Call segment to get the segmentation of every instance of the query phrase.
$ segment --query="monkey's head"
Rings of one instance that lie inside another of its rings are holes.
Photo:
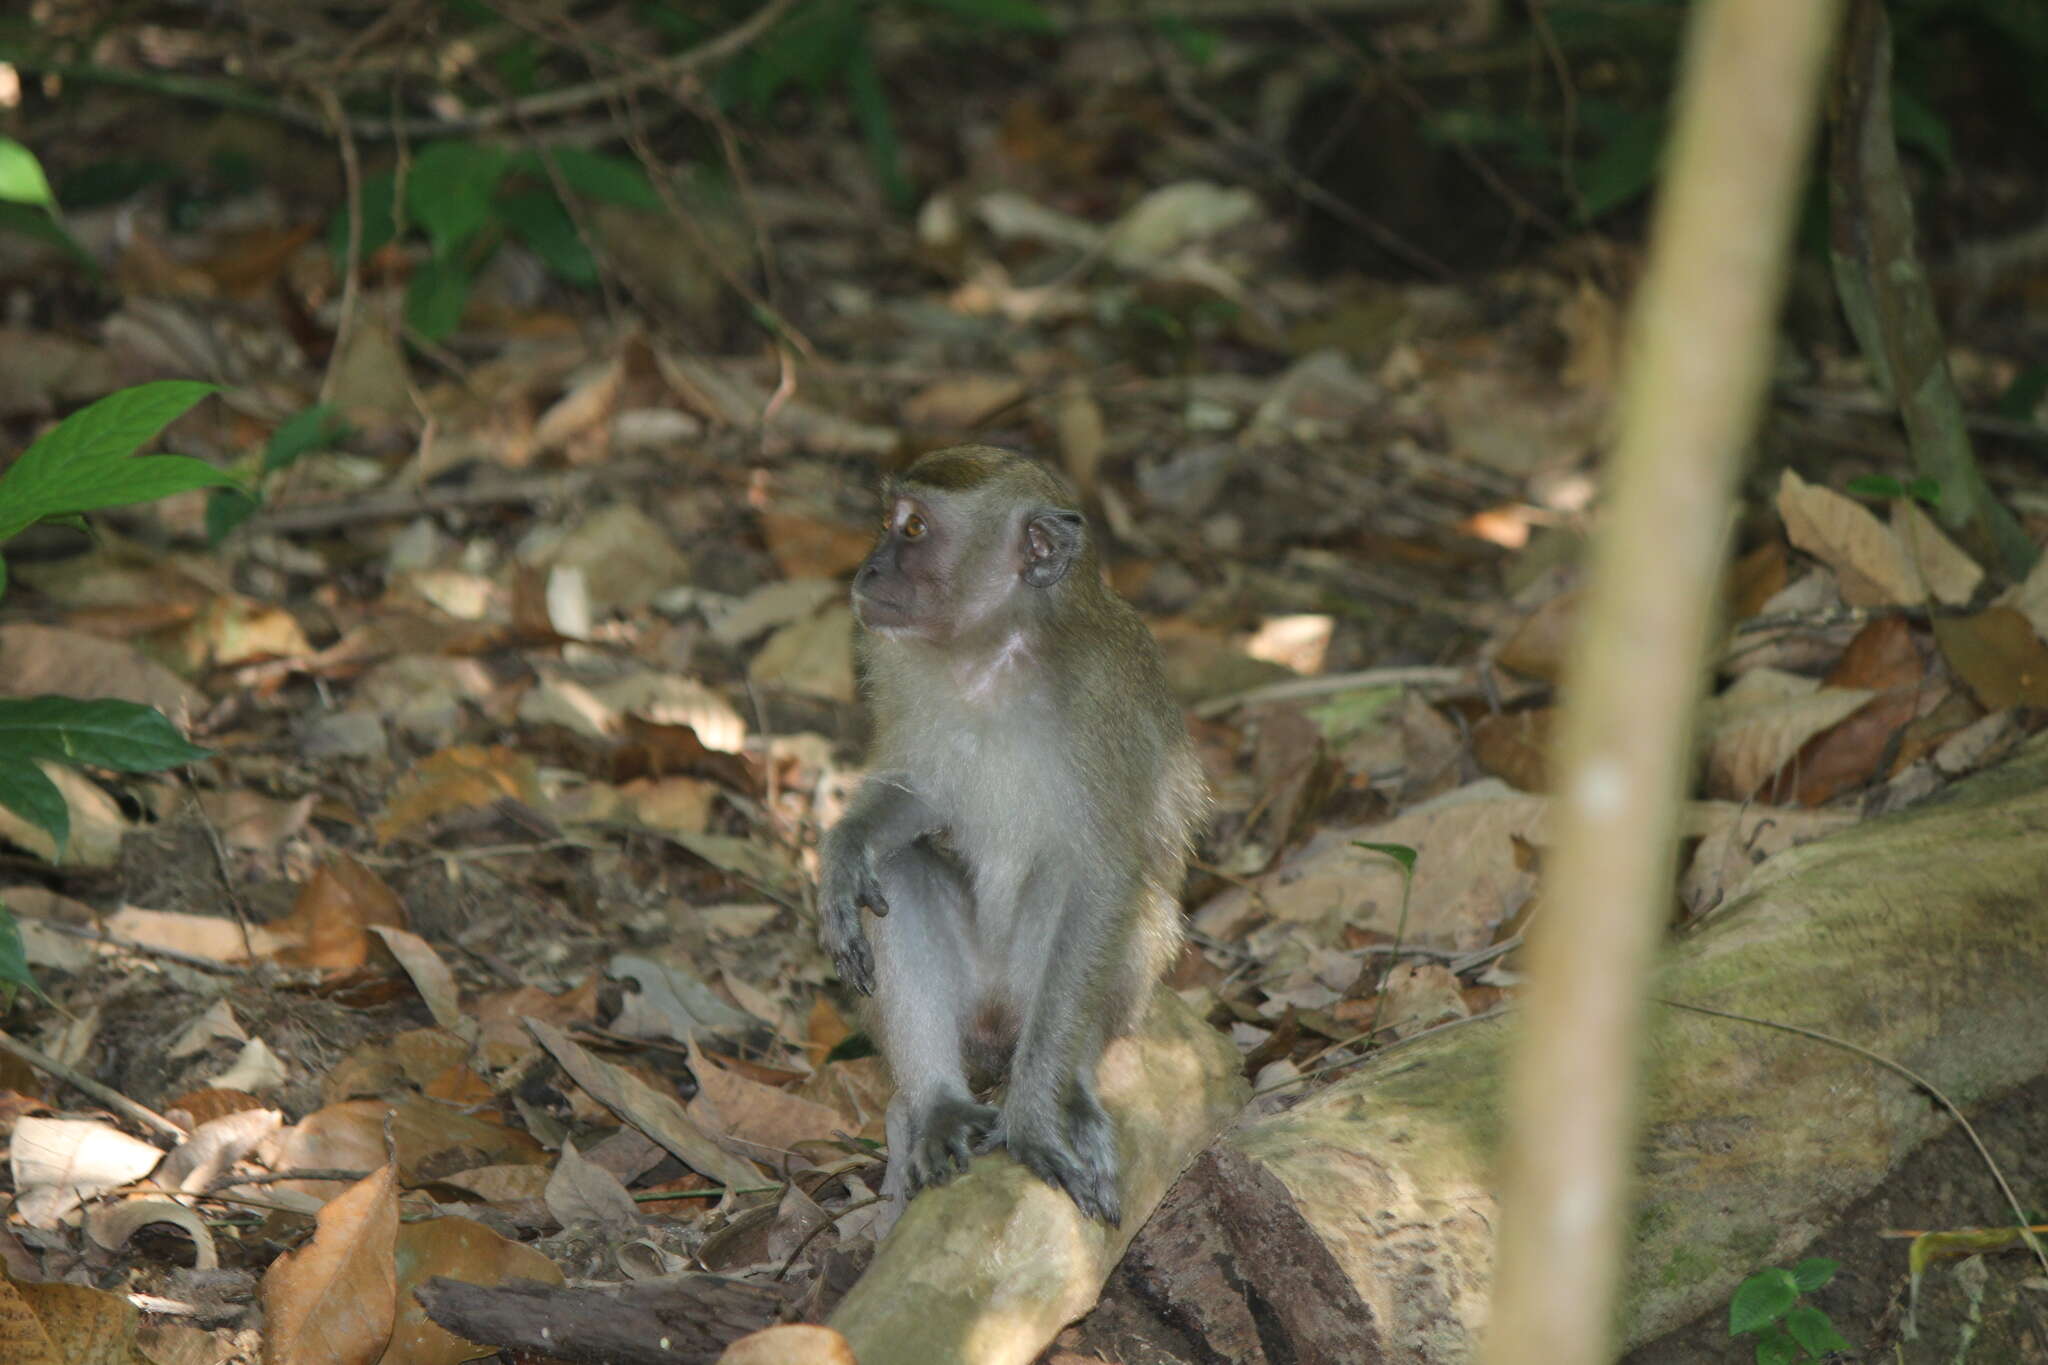
[[[939,644],[1015,629],[1050,611],[1053,594],[1096,582],[1092,552],[1075,496],[1056,475],[1034,461],[988,446],[961,446],[927,454],[886,486],[882,536],[854,577],[853,604],[861,625],[884,637],[905,637]]]

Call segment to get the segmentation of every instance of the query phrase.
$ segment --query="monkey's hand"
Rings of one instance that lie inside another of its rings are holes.
[[[904,1151],[890,1153],[891,1160],[905,1162],[905,1188],[911,1195],[926,1187],[944,1183],[967,1168],[973,1154],[998,1120],[998,1110],[963,1096],[943,1095],[913,1111]]]
[[[1048,1183],[1066,1192],[1085,1215],[1115,1226],[1120,1224],[1119,1163],[1112,1120],[1094,1097],[1075,1086],[1062,1104],[1049,1105],[1026,1096],[1009,1096],[982,1150],[1001,1145],[1021,1164]]]
[[[880,915],[888,908],[868,845],[857,837],[841,837],[837,827],[827,836],[823,850],[819,904],[821,946],[830,954],[840,977],[863,996],[874,993],[875,971],[873,952],[859,917],[863,903]]]

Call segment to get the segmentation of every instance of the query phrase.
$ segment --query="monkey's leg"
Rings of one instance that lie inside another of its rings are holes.
[[[1070,892],[1051,932],[1036,937],[1023,968],[1034,967],[1039,986],[1025,1019],[994,1139],[1040,1178],[1065,1191],[1085,1214],[1116,1226],[1120,1221],[1119,1161],[1113,1124],[1096,1095],[1095,1071],[1122,1003],[1109,998],[1127,974],[1119,958],[1128,948],[1128,933],[1117,933],[1116,916],[1104,907],[1109,898],[1086,886]]]
[[[972,895],[954,864],[920,840],[885,859],[877,870],[892,913],[876,922],[873,943],[878,972],[875,1008],[882,1049],[898,1088],[886,1114],[890,1160],[883,1191],[899,1204],[926,1186],[942,1183],[966,1168],[975,1148],[998,1118],[995,1108],[974,1102],[963,1065],[962,1040],[976,993],[968,934]]]

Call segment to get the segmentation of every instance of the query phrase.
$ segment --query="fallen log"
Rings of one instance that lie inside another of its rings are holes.
[[[1117,1124],[1125,1221],[1115,1229],[1084,1218],[1070,1200],[1000,1153],[977,1158],[966,1175],[918,1196],[879,1247],[874,1262],[827,1320],[848,1340],[861,1365],[1019,1365],[1034,1360],[1063,1325],[1086,1313],[1137,1229],[1189,1162],[1242,1108],[1247,1094],[1236,1048],[1162,987],[1138,1032],[1109,1046],[1097,1075],[1101,1099]]]
[[[1234,1130],[1173,1192],[1132,1248],[1126,1282],[1163,1314],[1235,1361],[1461,1362],[1473,1358],[1485,1320],[1497,1214],[1492,1185],[1506,1022],[1485,1019],[1400,1046],[1300,1105]],[[1755,870],[1739,897],[1671,946],[1656,991],[1664,999],[1797,1026],[1841,1038],[1906,1066],[1967,1108],[2048,1071],[2048,914],[2048,737],[2040,737],[2012,761],[1926,804],[1782,853]],[[1656,1008],[1647,1046],[1645,1119],[1621,1334],[1637,1345],[1725,1301],[1745,1274],[1789,1259],[1914,1148],[1953,1121],[1921,1088],[1865,1058],[1810,1038],[1666,1007]]]

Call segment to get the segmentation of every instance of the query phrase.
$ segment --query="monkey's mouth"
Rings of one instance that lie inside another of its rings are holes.
[[[911,617],[908,604],[887,598],[856,588],[852,596],[854,613],[861,625],[870,629],[888,629],[909,625]]]

